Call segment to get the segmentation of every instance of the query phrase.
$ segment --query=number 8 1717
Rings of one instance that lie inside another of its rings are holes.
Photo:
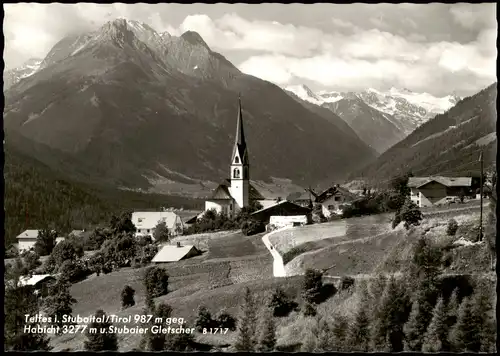
[[[229,328],[203,328],[202,331],[203,334],[227,334]]]

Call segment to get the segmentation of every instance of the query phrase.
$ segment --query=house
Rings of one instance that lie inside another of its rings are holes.
[[[34,246],[38,237],[39,230],[26,230],[20,234],[16,237],[18,242],[18,248],[19,252],[20,252],[34,248]]]
[[[65,237],[56,237],[55,243],[56,245],[60,242],[65,240]]]
[[[427,207],[445,204],[460,198],[462,196],[466,196],[471,195],[471,189],[472,177],[453,177],[433,176],[431,177],[409,177],[408,186],[411,190],[410,198],[418,207]]]
[[[307,221],[310,222],[311,220],[311,209],[304,207],[288,201],[284,200],[259,210],[251,214],[251,217],[264,223],[269,224],[272,216],[299,216],[304,215],[307,217]]]
[[[307,208],[312,207],[313,198],[314,196],[311,192],[311,191],[307,189],[302,192],[297,192],[289,194],[286,198],[286,200]]]
[[[191,245],[187,245],[183,246],[178,241],[176,245],[164,245],[152,260],[152,263],[162,263],[175,262],[199,255],[201,253],[195,246]]]
[[[353,200],[354,201],[360,197],[353,193],[337,184],[327,189],[321,193],[317,194],[311,191],[315,196],[315,202],[321,205],[322,212],[324,216],[328,218],[334,214],[341,215],[343,211],[344,206],[352,204]]]
[[[238,110],[235,140],[229,166],[230,170],[230,178],[222,181],[213,192],[210,198],[205,201],[205,211],[214,210],[218,213],[223,213],[231,217],[235,216],[242,208],[249,206],[252,201],[257,201],[264,207],[272,205],[276,202],[276,198],[267,196],[258,190],[250,180],[250,167],[248,150],[244,133],[241,103],[241,98],[239,98],[238,105]]]
[[[137,230],[136,232],[136,236],[144,236],[148,235],[153,236],[154,230],[159,223],[165,222],[170,234],[173,236],[179,235],[183,233],[184,225],[181,218],[175,213],[171,211],[149,212],[142,211],[144,212],[132,212],[132,222],[135,226]]]
[[[28,276],[20,278],[19,283],[20,286],[24,286],[29,285],[34,287],[36,293],[44,297],[48,295],[49,287],[56,282],[56,278],[54,275],[46,274],[42,274],[40,275],[34,275],[30,277]]]

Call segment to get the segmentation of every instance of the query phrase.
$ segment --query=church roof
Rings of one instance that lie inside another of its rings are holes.
[[[231,194],[230,194],[228,185],[224,184],[220,184],[214,191],[212,195],[212,199],[219,200],[228,200],[232,199]]]
[[[241,102],[241,98],[239,96],[238,103],[238,108],[237,125],[235,138],[235,142],[231,159],[233,159],[237,151],[243,164],[248,164],[248,156],[246,142],[244,132],[242,114]]]

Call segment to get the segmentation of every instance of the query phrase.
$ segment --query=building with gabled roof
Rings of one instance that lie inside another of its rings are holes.
[[[191,245],[182,245],[178,241],[176,245],[166,245],[162,246],[158,252],[152,260],[152,263],[162,263],[175,262],[199,255],[201,253],[195,246]]]
[[[360,197],[353,193],[337,184],[329,188],[318,194],[311,190],[315,197],[314,202],[321,205],[321,209],[324,216],[328,218],[334,214],[341,215],[344,207],[349,205]]]
[[[139,211],[137,212],[133,212],[131,221],[135,225],[136,229],[136,236],[149,236],[153,237],[154,230],[159,223],[164,222],[169,231],[172,236],[175,236],[183,233],[184,225],[181,218],[175,213],[171,211]]]
[[[408,186],[411,190],[410,197],[415,204],[420,207],[426,207],[445,204],[453,201],[463,196],[472,195],[471,189],[472,183],[472,177],[453,177],[432,176],[428,177],[409,177]]]

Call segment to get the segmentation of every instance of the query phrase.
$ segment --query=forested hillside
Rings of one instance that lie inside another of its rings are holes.
[[[443,114],[438,115],[418,128],[405,139],[394,146],[384,153],[374,162],[363,169],[350,175],[351,179],[362,178],[368,181],[381,181],[386,180],[397,174],[403,174],[411,170],[414,175],[425,175],[440,174],[449,176],[466,175],[479,175],[480,168],[479,157],[482,150],[484,155],[485,169],[489,168],[496,160],[496,122],[497,116],[496,107],[497,85],[496,83],[478,93],[462,100],[455,106]]]
[[[4,205],[5,217],[5,237],[4,241],[6,246],[14,242],[17,235],[26,229],[39,229],[45,227],[53,227],[60,233],[65,233],[75,229],[85,228],[90,225],[108,221],[112,215],[128,209],[171,207],[199,208],[199,202],[181,197],[174,197],[92,187],[65,179],[34,159],[27,157],[6,144],[4,173],[5,187]]]

